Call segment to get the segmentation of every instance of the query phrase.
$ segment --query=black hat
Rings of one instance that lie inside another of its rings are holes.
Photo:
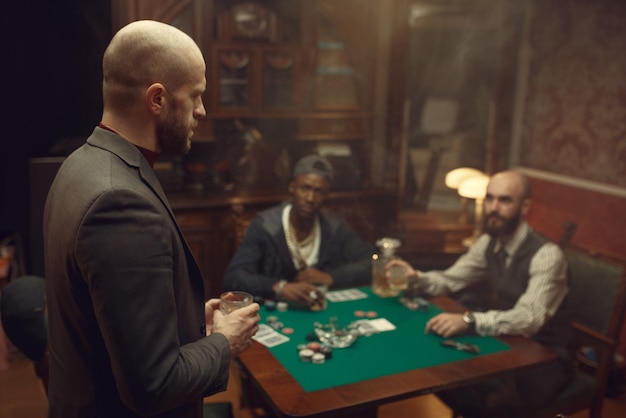
[[[334,175],[334,171],[332,166],[328,160],[318,155],[313,154],[304,157],[298,161],[295,166],[293,176],[294,178],[300,175],[307,174],[316,174],[325,178],[332,185]]]
[[[33,276],[22,276],[12,280],[2,289],[0,305],[2,325],[7,336],[15,346],[31,360],[38,360],[45,352],[47,341],[47,327],[45,311],[45,285],[43,277]]]

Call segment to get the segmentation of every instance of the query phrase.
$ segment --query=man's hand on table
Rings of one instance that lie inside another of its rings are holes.
[[[451,337],[455,335],[466,333],[469,329],[469,325],[463,320],[463,314],[451,313],[441,313],[432,318],[427,322],[425,332],[428,333],[433,332],[445,338]]]
[[[310,283],[306,282],[290,282],[285,284],[281,292],[281,299],[289,301],[298,302],[303,304],[308,307],[314,300],[311,296],[312,292],[316,292],[317,290],[316,286]]]

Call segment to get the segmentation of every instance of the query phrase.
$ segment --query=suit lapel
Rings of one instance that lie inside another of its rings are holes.
[[[96,127],[94,133],[87,141],[92,145],[104,149],[114,154],[124,161],[128,165],[136,168],[143,183],[145,183],[159,199],[161,203],[166,209],[182,243],[186,256],[190,277],[196,277],[200,279],[195,281],[201,288],[202,294],[204,294],[204,285],[199,267],[189,247],[176,219],[165,194],[155,173],[136,146],[126,140],[113,132]]]

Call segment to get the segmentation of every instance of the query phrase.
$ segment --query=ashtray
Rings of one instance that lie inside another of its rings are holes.
[[[317,322],[314,323],[314,330],[317,337],[321,343],[334,348],[345,348],[351,346],[358,338],[361,334],[358,328],[355,324],[351,324],[346,327],[339,327],[335,318],[331,316],[330,323],[324,324]]]

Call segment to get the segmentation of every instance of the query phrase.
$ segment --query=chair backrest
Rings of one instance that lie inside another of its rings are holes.
[[[568,248],[564,250],[568,262],[570,281],[570,293],[568,297],[568,303],[573,315],[574,322],[589,328],[594,331],[616,340],[619,334],[626,301],[624,297],[624,266],[619,264],[618,260],[598,253],[594,254],[574,248]]]
[[[592,348],[595,355],[595,369],[592,374],[595,381],[595,393],[574,396],[570,409],[559,411],[569,413],[585,408],[589,408],[591,417],[601,417],[602,400],[606,395],[610,372],[613,364],[615,351],[618,344],[626,306],[626,264],[623,259],[586,249],[569,247],[564,249],[569,266],[570,292],[566,303],[573,317],[572,324],[575,333],[574,354],[580,357],[582,349]]]

